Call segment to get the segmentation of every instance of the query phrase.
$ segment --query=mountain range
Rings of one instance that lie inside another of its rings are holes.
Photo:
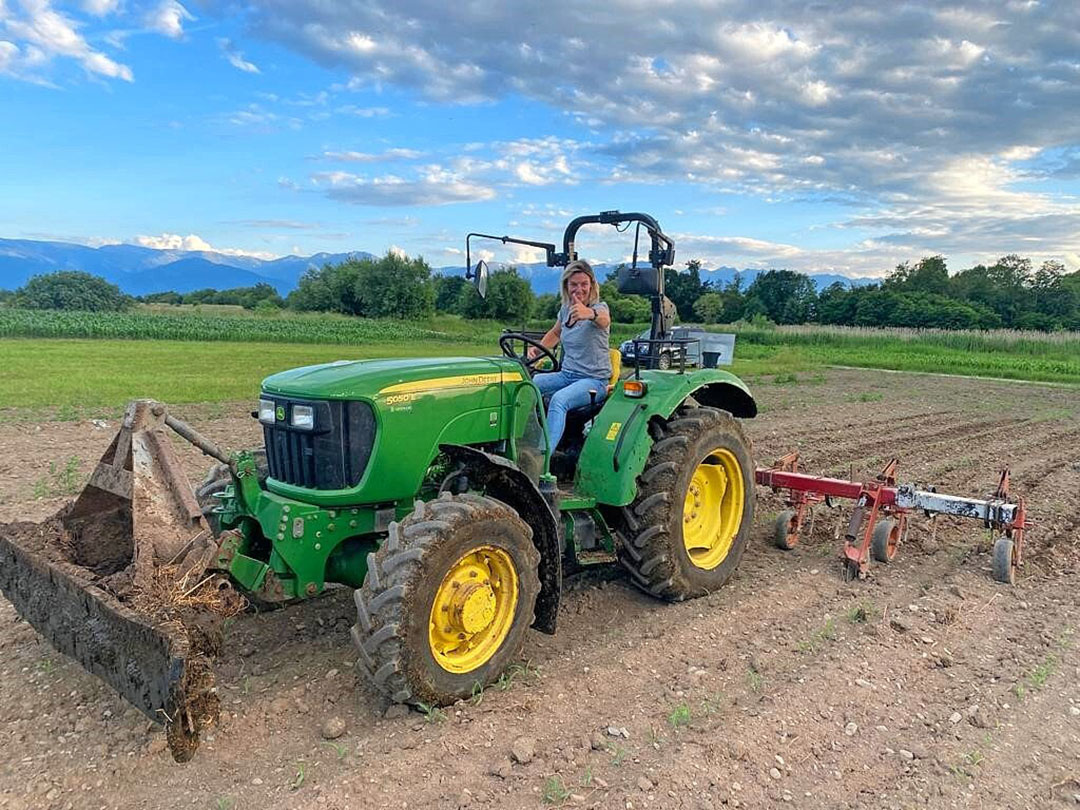
[[[306,269],[353,258],[372,258],[373,254],[362,251],[342,253],[318,253],[307,257],[291,255],[271,260],[206,251],[165,250],[126,244],[91,247],[72,243],[29,240],[0,239],[0,289],[12,290],[22,286],[32,276],[64,270],[79,270],[101,276],[132,296],[173,290],[182,293],[206,288],[223,289],[252,286],[262,281],[271,284],[284,296],[295,287]],[[528,280],[537,294],[557,292],[560,269],[538,263],[517,265],[519,273]],[[762,270],[720,267],[701,271],[702,279],[720,285],[730,282],[738,272],[748,285]],[[835,274],[811,274],[811,278],[820,290],[835,282],[863,285],[880,279],[855,279]],[[435,272],[444,275],[463,275],[464,267],[434,267]],[[596,265],[597,274],[602,280],[614,266]]]

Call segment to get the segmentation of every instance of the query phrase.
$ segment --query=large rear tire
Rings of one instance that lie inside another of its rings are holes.
[[[472,494],[452,495],[445,493],[433,502],[417,502],[415,511],[402,520],[391,524],[386,542],[368,557],[367,579],[354,593],[358,621],[350,633],[360,654],[360,663],[377,689],[394,702],[445,706],[496,680],[520,653],[528,627],[533,623],[535,602],[540,588],[538,573],[539,553],[532,541],[532,532],[513,509],[496,499]]]
[[[751,447],[738,422],[728,413],[715,408],[682,406],[668,423],[662,424],[639,480],[636,500],[622,510],[624,540],[618,556],[636,584],[650,594],[673,602],[711,593],[724,585],[736,570],[752,530],[755,500]]]

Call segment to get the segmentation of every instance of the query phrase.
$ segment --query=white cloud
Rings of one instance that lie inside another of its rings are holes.
[[[1080,5],[978,0],[916,0],[902,5],[858,0],[837,6],[774,0],[648,4],[633,0],[545,0],[543,19],[568,23],[588,20],[586,34],[566,36],[567,25],[536,25],[523,45],[519,4],[433,4],[424,0],[369,0],[361,4],[326,3],[321,0],[252,0],[254,30],[320,62],[351,73],[346,89],[404,88],[435,102],[458,104],[523,96],[565,113],[574,127],[587,127],[594,142],[584,151],[566,151],[566,164],[490,145],[494,155],[446,163],[468,181],[498,189],[589,180],[610,183],[681,183],[772,200],[822,196],[856,204],[866,213],[858,222],[905,219],[913,230],[878,230],[877,241],[852,245],[853,262],[888,253],[895,240],[940,232],[971,252],[977,238],[1002,247],[1025,227],[1048,247],[1074,251],[1080,216],[1061,191],[1036,200],[1011,189],[1024,178],[1009,165],[1080,144],[1080,91]],[[938,213],[957,210],[954,223]],[[1034,202],[1042,214],[1022,210]]]
[[[259,74],[260,70],[255,64],[245,59],[243,54],[240,50],[236,49],[233,43],[227,38],[219,38],[218,43],[220,48],[227,61],[234,67],[243,72],[255,74]]]
[[[245,256],[268,260],[278,258],[277,254],[268,252],[214,247],[201,237],[195,234],[184,236],[179,234],[163,233],[155,236],[147,235],[138,235],[130,242],[141,246],[159,250],[192,251],[216,253],[231,256]]]
[[[404,148],[392,148],[380,153],[367,153],[355,151],[326,151],[322,154],[322,158],[329,161],[369,163],[399,160],[415,160],[423,157],[424,153],[416,150]]]
[[[17,78],[42,81],[40,70],[56,57],[75,60],[87,73],[98,76],[133,81],[133,74],[131,68],[92,48],[78,30],[79,24],[67,16],[53,9],[49,0],[21,0],[22,15],[17,15],[0,5],[0,23],[11,39],[0,41],[0,72]]]
[[[493,198],[496,194],[492,189],[466,180],[454,173],[437,166],[426,167],[419,177],[407,179],[392,175],[369,178],[345,172],[321,172],[312,175],[312,182],[332,199],[355,204],[379,206],[436,206],[457,203],[482,201]]]
[[[355,105],[343,105],[336,109],[337,113],[352,115],[362,118],[370,118],[385,117],[390,115],[390,110],[385,107],[359,107]]]
[[[183,24],[196,19],[178,0],[162,0],[161,4],[146,14],[146,24],[149,29],[162,34],[170,38],[177,39],[184,35]]]
[[[94,16],[104,16],[116,12],[120,4],[118,0],[82,0],[81,7],[88,13]]]

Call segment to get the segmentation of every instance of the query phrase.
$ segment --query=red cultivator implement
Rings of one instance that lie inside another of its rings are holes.
[[[801,530],[814,506],[823,502],[830,506],[833,498],[852,499],[855,504],[844,538],[842,554],[845,579],[865,578],[870,565],[870,557],[885,564],[895,557],[901,539],[905,536],[910,511],[921,510],[929,516],[942,514],[981,520],[988,529],[999,535],[993,548],[993,575],[998,582],[1013,584],[1021,558],[1027,516],[1023,498],[1010,498],[1008,468],[1001,473],[997,489],[989,500],[953,496],[896,482],[897,458],[890,461],[874,480],[862,482],[809,475],[798,471],[798,453],[793,453],[779,459],[772,467],[756,469],[756,482],[777,491],[786,490],[787,509],[777,518],[775,540],[778,547],[789,551],[797,544]]]

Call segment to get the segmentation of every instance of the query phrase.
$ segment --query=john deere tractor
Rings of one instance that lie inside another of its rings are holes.
[[[754,519],[752,451],[737,419],[755,416],[756,402],[740,379],[720,369],[655,370],[671,321],[662,271],[674,263],[674,243],[647,214],[610,212],[575,218],[565,230],[561,252],[553,244],[479,234],[467,236],[468,277],[484,296],[488,275],[484,261],[471,268],[472,240],[491,239],[543,249],[552,268],[576,259],[575,239],[583,225],[604,224],[646,232],[649,263],[634,262],[619,272],[619,289],[651,298],[653,323],[649,339],[640,341],[634,368],[622,369],[618,350],[611,351],[613,374],[592,405],[571,413],[563,440],[548,452],[544,403],[532,379],[539,366],[558,370],[560,358],[531,334],[506,331],[499,340],[500,356],[342,361],[284,371],[264,379],[255,415],[262,424],[265,448],[228,455],[155,403],[133,402],[123,430],[64,522],[78,546],[90,542],[86,522],[109,514],[131,522],[135,581],[170,562],[225,576],[238,591],[260,606],[299,602],[321,594],[333,583],[354,588],[356,620],[351,632],[363,671],[389,700],[407,703],[447,704],[496,679],[520,653],[529,627],[554,633],[564,573],[619,561],[637,586],[661,599],[677,601],[709,593],[724,585],[739,563]],[[130,655],[132,628],[168,633],[130,610],[105,619],[94,605],[98,646],[112,647],[110,664],[91,656],[56,629],[56,597],[35,623],[58,646],[104,677],[140,708],[193,737],[199,723],[182,710],[196,689],[175,639],[158,640]],[[28,548],[7,541],[0,549],[0,581],[18,609],[34,621],[33,588],[57,587],[55,570],[31,582],[26,571],[44,565]],[[174,465],[164,429],[171,428],[221,461],[193,497],[189,486],[160,483]],[[143,514],[148,479],[157,489],[172,488],[172,503],[149,521]],[[65,568],[82,600],[91,589],[107,602],[110,590]]]

